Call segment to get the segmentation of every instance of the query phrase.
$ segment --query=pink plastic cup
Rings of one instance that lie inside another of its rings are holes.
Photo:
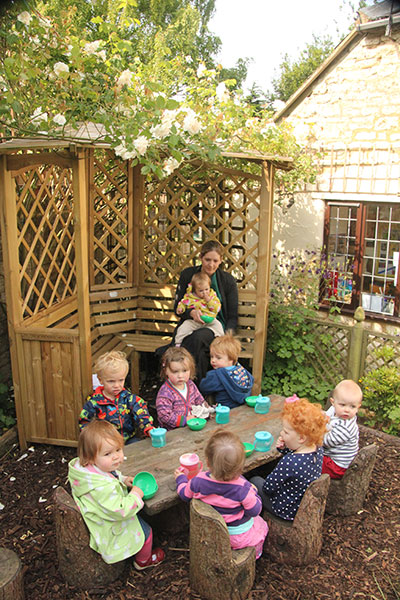
[[[200,460],[198,455],[194,453],[186,453],[181,455],[179,460],[184,474],[186,475],[188,479],[191,479],[195,476],[202,470],[203,464]]]

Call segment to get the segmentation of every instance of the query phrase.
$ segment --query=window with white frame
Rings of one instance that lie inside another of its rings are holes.
[[[327,256],[328,271],[326,275],[322,301],[327,302],[334,300],[354,308],[361,305],[366,311],[386,316],[400,317],[400,269],[399,264],[400,242],[400,202],[384,204],[365,202],[366,203],[328,202],[326,208],[324,239],[325,252]]]

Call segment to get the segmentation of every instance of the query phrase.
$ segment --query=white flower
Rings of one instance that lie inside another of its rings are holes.
[[[37,107],[31,116],[31,122],[34,123],[38,123],[42,121],[47,121],[48,117],[47,113],[42,111],[42,107]]]
[[[123,160],[127,160],[135,158],[137,155],[136,151],[125,151],[121,156],[121,157]]]
[[[163,111],[161,120],[163,125],[168,125],[171,127],[173,123],[176,119],[178,115],[179,111],[178,109],[173,110],[169,110],[167,109]]]
[[[113,149],[116,155],[121,157],[123,160],[127,160],[132,159],[136,157],[136,152],[134,151],[128,151],[124,143],[122,143]]]
[[[121,74],[118,79],[116,84],[117,88],[121,88],[125,85],[131,85],[132,83],[133,74],[129,69],[125,69]]]
[[[183,123],[183,129],[189,133],[189,134],[193,135],[197,134],[200,130],[201,129],[201,125],[199,121],[198,121],[194,112],[190,110],[186,116]]]
[[[31,38],[31,42],[36,45],[39,45],[40,43],[40,39],[38,35],[36,35]]]
[[[29,12],[25,11],[23,11],[17,16],[17,20],[24,24],[24,25],[29,26],[30,23],[32,19],[32,17]]]
[[[121,143],[119,145],[114,148],[114,151],[117,156],[122,156],[122,152],[123,153],[127,151],[125,144]]]
[[[57,124],[61,126],[65,125],[66,121],[66,120],[65,116],[59,113],[53,117],[53,121]]]
[[[134,142],[134,146],[140,155],[144,155],[146,152],[149,144],[149,140],[144,136],[139,136]]]
[[[54,65],[53,69],[57,76],[61,74],[62,73],[67,73],[69,72],[69,68],[68,65],[62,62],[58,62]]]
[[[219,83],[216,89],[216,95],[220,103],[225,102],[229,99],[229,93],[224,82],[220,82],[222,83]]]
[[[166,175],[170,175],[174,170],[178,168],[180,163],[175,158],[171,157],[169,157],[165,162],[163,165],[163,170]]]
[[[162,123],[155,126],[151,128],[151,134],[157,139],[161,139],[169,135],[171,129],[171,125],[167,122],[162,122]]]
[[[96,55],[104,61],[106,60],[106,52],[105,50],[101,50],[96,53]]]
[[[102,40],[97,40],[95,41],[86,43],[83,49],[87,54],[92,54],[96,53],[98,49],[102,42],[100,41]]]
[[[204,76],[206,69],[204,63],[200,63],[197,70],[197,77],[200,78]]]

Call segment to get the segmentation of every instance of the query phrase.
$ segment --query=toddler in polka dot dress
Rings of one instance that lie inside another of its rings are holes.
[[[262,500],[264,508],[271,513],[285,520],[293,520],[298,509],[303,496],[310,483],[321,476],[323,456],[322,442],[328,420],[320,405],[310,403],[306,398],[300,399],[295,396],[286,399],[282,415],[283,427],[277,442],[277,448],[283,455],[275,469],[264,479],[258,476],[254,477],[250,480],[256,487]]]

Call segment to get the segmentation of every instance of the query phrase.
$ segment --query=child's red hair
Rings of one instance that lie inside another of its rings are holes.
[[[308,443],[322,446],[323,437],[327,430],[326,426],[329,419],[322,409],[320,405],[311,403],[305,397],[297,400],[286,402],[283,409],[282,418],[289,422],[291,426],[299,435],[305,437]]]

